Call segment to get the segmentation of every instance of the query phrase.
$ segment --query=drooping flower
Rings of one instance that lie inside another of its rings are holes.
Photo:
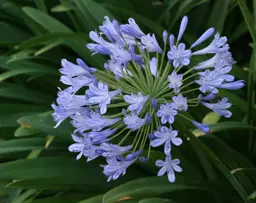
[[[243,87],[245,82],[241,80],[235,81],[235,77],[231,73],[232,66],[235,62],[230,52],[226,37],[222,37],[217,33],[207,47],[197,50],[193,49],[210,38],[214,33],[214,28],[207,29],[191,46],[181,41],[188,23],[188,16],[183,17],[177,37],[163,30],[163,48],[159,44],[154,33],[144,33],[134,19],[130,18],[127,24],[120,24],[115,20],[106,16],[102,25],[96,30],[89,33],[92,42],[85,46],[94,54],[101,54],[107,57],[103,67],[92,68],[81,59],[77,59],[77,64],[72,63],[63,58],[60,71],[62,83],[69,87],[58,90],[57,104],[51,104],[54,111],[52,115],[57,127],[65,120],[70,118],[75,130],[72,136],[75,143],[69,146],[69,151],[78,153],[77,158],[86,157],[88,162],[101,156],[106,159],[107,164],[101,165],[104,174],[108,177],[108,181],[115,180],[126,173],[127,168],[137,161],[147,162],[150,158],[150,147],[160,147],[164,145],[163,149],[165,160],[156,160],[156,166],[161,167],[157,176],[161,176],[167,173],[170,182],[175,182],[175,172],[181,172],[180,161],[172,158],[172,150],[182,144],[182,139],[178,137],[178,129],[174,128],[176,116],[190,121],[202,132],[207,133],[211,130],[208,125],[191,119],[182,111],[187,111],[200,105],[204,106],[224,117],[229,118],[232,114],[228,109],[232,104],[222,97],[216,104],[215,100],[218,96],[219,89],[237,90]],[[195,63],[194,58],[203,54],[211,55],[208,60]],[[142,152],[148,147],[147,156]],[[184,121],[184,127],[188,128],[187,124]]]
[[[120,118],[108,119],[110,118],[105,118],[98,113],[92,111],[88,112],[84,111],[85,112],[78,112],[70,117],[74,120],[72,120],[72,123],[75,128],[77,128],[77,132],[78,131],[82,132],[88,130],[99,131],[108,126],[110,126],[120,121]]]
[[[209,45],[205,48],[198,51],[193,52],[193,55],[198,55],[212,53],[216,53],[225,51],[230,47],[225,46],[227,41],[227,38],[225,37],[220,37],[220,35],[218,32],[216,35],[215,33],[214,39],[210,45]]]
[[[101,165],[104,169],[103,173],[108,177],[108,182],[112,180],[116,180],[120,175],[125,175],[126,173],[126,169],[131,165],[138,159],[136,158],[132,160],[125,160],[127,159],[121,160],[117,160],[117,158],[109,158],[111,159],[107,159],[107,165]]]
[[[76,143],[69,146],[69,151],[71,152],[75,152],[75,153],[79,152],[79,153],[76,158],[77,160],[81,158],[83,154],[86,158],[87,156],[87,161],[90,161],[100,156],[96,151],[99,147],[94,145],[94,144],[88,135],[84,133],[81,133],[81,137],[78,136],[74,134],[72,134],[72,137],[73,139]]]
[[[161,160],[157,160],[156,162],[156,166],[161,168],[158,173],[157,175],[159,176],[163,176],[166,172],[167,173],[168,179],[172,184],[175,180],[176,179],[175,175],[175,171],[178,172],[182,172],[182,168],[179,165],[181,160],[177,159],[172,160],[171,156],[166,156],[165,161]]]
[[[205,102],[201,102],[204,106],[219,114],[221,116],[223,116],[227,118],[230,118],[232,114],[229,110],[225,110],[231,107],[232,105],[232,104],[228,102],[228,98],[225,97],[223,98],[215,104]]]
[[[177,138],[178,132],[177,130],[173,130],[172,127],[168,128],[164,126],[161,126],[159,130],[154,132],[154,137],[156,138],[151,141],[151,146],[153,147],[157,147],[163,144],[165,144],[164,149],[164,151],[166,155],[170,154],[171,148],[171,143],[176,146],[178,146],[182,144],[182,142],[181,138]]]
[[[132,145],[126,146],[124,147],[112,144],[104,143],[103,142],[100,146],[98,151],[97,152],[101,154],[103,157],[112,158],[122,155],[122,154],[127,152],[132,149],[133,146]]]

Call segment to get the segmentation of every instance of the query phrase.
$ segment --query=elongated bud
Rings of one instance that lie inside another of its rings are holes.
[[[163,32],[163,37],[164,45],[166,45],[167,41],[168,33],[165,29]]]
[[[215,28],[210,28],[204,32],[191,46],[191,48],[193,48],[197,46],[206,40],[213,35],[215,30],[213,29]]]
[[[180,26],[180,28],[177,40],[179,41],[182,37],[186,29],[188,22],[188,17],[186,16],[185,15],[182,19]]]

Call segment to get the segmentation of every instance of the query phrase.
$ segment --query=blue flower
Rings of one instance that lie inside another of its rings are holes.
[[[200,123],[193,120],[192,123],[200,130],[205,133],[209,133],[210,131],[209,126],[206,124]]]
[[[155,77],[157,77],[157,60],[154,56],[150,61],[150,68],[151,74]]]
[[[145,49],[150,52],[156,52],[161,53],[163,52],[158,43],[156,39],[154,34],[152,34],[152,36],[149,34],[145,35],[147,36],[142,36],[141,39],[141,43],[143,44],[142,48]]]
[[[67,109],[62,106],[58,106],[54,104],[53,104],[50,106],[54,109],[54,113],[52,113],[52,116],[54,120],[55,123],[56,121],[56,125],[53,127],[56,128],[65,120],[69,117],[73,115],[78,112],[83,110],[83,108],[79,108]]]
[[[128,75],[128,73],[131,77],[132,75],[132,73],[128,70],[127,69],[123,63],[116,62],[112,60],[108,60],[108,62],[104,64],[104,67],[108,70],[114,73],[117,79],[122,78]]]
[[[71,152],[75,152],[75,153],[79,152],[79,153],[76,158],[77,160],[81,158],[83,154],[86,158],[87,156],[87,162],[92,160],[96,158],[101,155],[96,153],[96,151],[98,148],[98,146],[93,145],[93,143],[90,138],[89,138],[87,134],[81,133],[81,137],[78,136],[74,134],[72,134],[72,137],[73,139],[76,143],[69,146],[69,151]]]
[[[91,74],[84,68],[78,65],[74,64],[70,62],[65,59],[62,59],[61,63],[62,65],[62,69],[61,67],[60,72],[64,75],[69,76],[67,77],[72,77],[80,75],[85,75],[90,76]]]
[[[207,69],[205,72],[199,72],[198,74],[200,75],[200,79],[195,81],[196,83],[200,85],[200,91],[204,93],[208,92],[217,93],[219,92],[217,88],[223,83],[224,79],[218,76],[215,71],[211,71]]]
[[[132,129],[130,130],[134,131],[140,128],[144,125],[150,122],[150,115],[146,115],[146,117],[142,119],[141,117],[140,119],[136,113],[131,113],[130,115],[126,115],[124,118],[124,122],[127,126],[127,128]]]
[[[101,115],[95,112],[91,111],[89,112],[86,111],[82,112],[78,112],[70,117],[74,120],[72,120],[72,125],[78,129],[75,131],[79,131],[82,132],[88,130],[99,131],[108,126],[110,126],[120,121],[120,118],[116,118],[112,119],[102,117]]]
[[[170,124],[172,124],[174,121],[174,116],[178,113],[174,107],[173,104],[171,104],[167,102],[165,104],[161,104],[160,107],[160,109],[158,110],[156,115],[159,117],[161,117],[161,122],[162,124],[166,124],[168,122]]]
[[[81,88],[85,86],[88,86],[92,81],[93,83],[93,81],[92,77],[88,77],[84,75],[80,75],[72,78],[73,77],[69,77],[65,75],[63,77],[62,75],[60,81],[64,84],[72,86],[72,92],[76,92],[77,91]]]
[[[97,69],[92,67],[89,67],[82,59],[78,58],[77,57],[77,61],[76,59],[78,65],[82,67],[86,70],[91,74],[94,74],[92,73],[96,72]]]
[[[164,151],[166,155],[170,154],[171,148],[171,143],[175,145],[176,146],[178,146],[182,144],[182,142],[181,138],[177,138],[178,132],[177,130],[173,130],[172,127],[168,128],[164,126],[161,126],[159,130],[154,132],[154,137],[156,138],[151,141],[151,146],[153,147],[157,147],[162,145],[165,144],[164,149]]]
[[[88,136],[91,138],[92,142],[96,144],[100,144],[106,142],[110,141],[109,140],[109,138],[108,137],[112,135],[116,132],[116,129],[105,129],[105,130],[97,132],[97,131],[88,132]]]
[[[110,92],[108,90],[108,86],[104,84],[101,81],[100,83],[99,81],[98,86],[95,86],[92,82],[89,86],[89,90],[86,91],[86,94],[87,100],[89,103],[90,104],[98,104],[100,108],[100,112],[101,114],[105,114],[107,111],[107,104],[110,104],[112,98],[117,95],[121,93],[121,91],[120,89]]]
[[[110,48],[111,54],[110,56],[112,60],[118,63],[122,63],[126,65],[128,62],[132,60],[132,55],[126,50],[122,47],[120,46],[114,46]]]
[[[137,113],[139,113],[142,109],[146,101],[148,100],[149,96],[150,95],[143,96],[141,92],[140,93],[139,91],[138,96],[132,93],[131,95],[125,95],[124,98],[125,101],[130,104],[128,108],[128,110],[133,111]]]
[[[229,46],[226,46],[227,38],[225,37],[220,37],[220,34],[218,33],[214,35],[214,39],[211,43],[210,45],[209,45],[205,48],[198,51],[193,52],[193,55],[199,55],[203,54],[216,53],[228,50],[229,48]]]
[[[139,38],[145,35],[138,26],[133,18],[129,18],[128,20],[129,24],[125,24],[120,26],[122,32],[128,34],[126,35],[130,35],[130,36]]]
[[[99,27],[99,28],[104,34],[112,43],[117,42],[119,43],[122,42],[122,39],[120,35],[120,29],[119,31],[117,25],[110,21],[109,17],[105,16],[105,21],[104,21],[102,26]]]
[[[102,143],[100,146],[99,150],[97,152],[103,156],[103,157],[110,158],[114,158],[123,154],[124,153],[125,153],[132,149],[133,146],[132,145],[126,146],[125,147],[117,145],[105,143]]]
[[[191,51],[192,50],[185,50],[185,45],[184,43],[180,43],[178,46],[172,45],[170,50],[167,54],[169,60],[172,61],[174,68],[178,68],[180,66],[185,66],[189,64],[190,63]]]
[[[203,102],[202,103],[204,106],[219,114],[221,116],[223,116],[227,118],[230,118],[232,114],[230,111],[226,110],[227,109],[232,106],[232,104],[228,102],[228,98],[225,97],[223,98],[215,104],[214,104]]]
[[[89,102],[85,99],[85,95],[74,95],[73,93],[73,89],[69,87],[70,88],[68,88],[64,90],[59,89],[58,93],[58,97],[56,101],[57,101],[58,105],[62,106],[66,109],[76,109],[86,105],[89,105]]]
[[[227,51],[223,51],[216,54],[211,58],[198,64],[194,69],[197,70],[199,70],[214,67],[216,69],[221,69],[223,67],[233,65],[235,63],[236,63],[232,57],[232,55],[231,53]]]
[[[111,159],[107,159],[107,165],[101,165],[104,169],[103,173],[108,177],[108,182],[112,180],[116,180],[121,174],[124,175],[126,174],[126,169],[135,162],[138,158],[136,158],[132,160],[119,160],[116,158],[109,158]]]
[[[181,87],[183,83],[182,84],[183,75],[181,74],[178,75],[176,71],[173,71],[171,75],[168,76],[168,81],[170,82],[168,86],[168,87],[173,89],[174,91],[174,93],[179,93],[180,91],[180,87]]]
[[[175,109],[179,111],[187,111],[188,107],[187,102],[187,98],[186,98],[182,96],[184,95],[180,94],[176,96],[173,96],[172,99],[173,103],[172,104],[174,108]]]
[[[175,171],[178,172],[182,172],[182,168],[179,165],[181,160],[177,159],[172,160],[171,156],[166,156],[165,161],[161,160],[157,160],[155,164],[156,164],[157,167],[161,167],[157,175],[159,176],[163,176],[166,172],[167,173],[168,179],[171,183],[175,182],[176,177],[175,176]]]

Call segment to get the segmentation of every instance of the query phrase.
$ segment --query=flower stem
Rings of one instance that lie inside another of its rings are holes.
[[[180,93],[184,94],[198,90],[199,90],[199,87],[193,89],[186,91]]]

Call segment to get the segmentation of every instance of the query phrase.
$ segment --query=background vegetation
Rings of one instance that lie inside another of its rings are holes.
[[[0,146],[0,203],[109,203],[120,202],[124,203],[205,202],[251,202],[256,200],[256,141],[254,120],[256,119],[255,86],[256,57],[254,51],[256,36],[256,1],[234,0],[167,0],[163,1],[139,0],[0,0]],[[246,88],[232,93],[225,90],[220,91],[222,96],[226,95],[233,104],[232,110],[233,115],[230,120],[220,119],[213,113],[208,114],[204,110],[192,112],[190,115],[211,125],[211,133],[207,135],[202,134],[185,121],[179,119],[175,125],[180,126],[180,132],[190,137],[175,154],[181,161],[184,172],[180,174],[174,184],[170,184],[165,177],[156,177],[156,169],[153,162],[163,156],[159,151],[153,151],[152,160],[147,164],[138,164],[128,169],[128,174],[117,181],[107,183],[98,162],[86,163],[84,159],[76,161],[74,155],[66,150],[72,142],[70,135],[72,128],[68,121],[55,130],[51,115],[50,103],[55,102],[57,87],[62,87],[59,78],[60,59],[65,58],[72,61],[79,57],[95,67],[102,68],[105,60],[102,56],[92,56],[85,46],[89,41],[88,36],[89,30],[95,30],[102,22],[105,14],[123,23],[132,16],[146,32],[155,32],[159,39],[164,28],[176,35],[181,17],[185,14],[189,16],[189,26],[184,39],[189,43],[196,39],[208,27],[213,26],[223,35],[228,37],[232,52],[237,62],[233,69],[233,74],[238,78],[246,81]]]

